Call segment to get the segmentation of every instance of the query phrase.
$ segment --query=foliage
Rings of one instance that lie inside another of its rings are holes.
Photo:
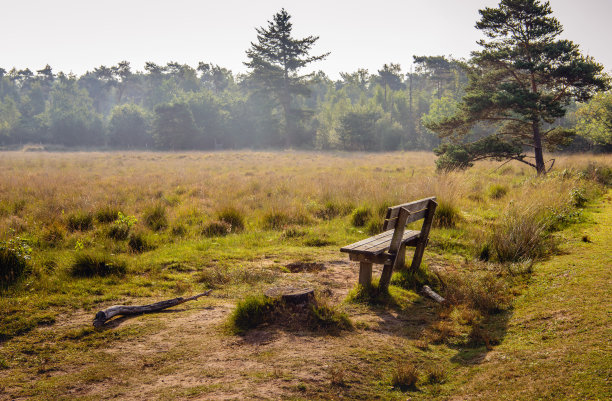
[[[183,102],[175,102],[170,104],[158,105],[155,109],[152,132],[156,147],[161,149],[180,150],[184,149],[197,148],[198,133],[193,116],[187,104]]]
[[[580,106],[576,113],[577,119],[576,129],[578,134],[587,138],[596,144],[612,146],[612,92],[607,91],[597,94],[589,101]]]
[[[115,260],[103,253],[97,252],[79,252],[76,256],[70,268],[70,274],[74,277],[92,277],[96,276],[103,277],[111,275],[123,275],[127,272],[126,262]]]
[[[109,124],[109,132],[108,137],[109,145],[113,147],[124,148],[146,148],[152,145],[152,139],[149,133],[149,121],[147,113],[144,109],[137,105],[133,104],[122,104],[114,107],[111,113]]]
[[[31,257],[31,248],[26,241],[19,237],[15,237],[5,241],[0,241],[0,289],[5,288],[17,281],[25,274],[28,268],[28,262]]]
[[[136,224],[137,220],[134,216],[124,215],[120,210],[117,214],[117,218],[109,228],[108,235],[111,238],[118,240],[123,240],[127,238],[129,234],[131,228]]]

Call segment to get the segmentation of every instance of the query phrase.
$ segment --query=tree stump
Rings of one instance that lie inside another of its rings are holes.
[[[277,287],[270,288],[264,292],[265,296],[272,298],[281,299],[286,303],[295,305],[308,304],[314,301],[314,289],[310,288],[287,286]]]

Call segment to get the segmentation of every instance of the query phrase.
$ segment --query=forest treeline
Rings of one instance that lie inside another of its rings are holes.
[[[201,62],[196,66],[172,62],[162,65],[147,61],[143,70],[135,70],[127,60],[112,66],[100,66],[80,76],[55,71],[48,65],[39,70],[0,69],[0,146],[11,146],[30,143],[51,144],[69,147],[105,147],[119,149],[197,150],[251,148],[271,148],[332,149],[366,151],[431,150],[441,145],[439,135],[427,128],[456,115],[469,86],[469,62],[442,56],[415,56],[410,71],[403,71],[401,65],[390,63],[373,72],[364,69],[340,74],[340,79],[332,79],[323,72],[299,75],[299,70],[308,64],[324,59],[327,55],[312,56],[310,50],[319,37],[292,39],[289,13],[282,9],[267,26],[257,29],[257,41],[246,51],[245,64],[249,69],[247,73],[238,74],[213,63]],[[612,130],[606,123],[612,115],[612,96],[608,91],[583,104],[571,102],[555,123],[567,128],[579,128],[571,143],[564,142],[565,149],[586,150],[611,150]],[[477,140],[491,134],[488,126],[473,126],[466,140]]]
[[[341,74],[341,79],[333,80],[321,71],[308,77],[308,96],[294,96],[291,104],[296,126],[288,138],[281,107],[270,94],[257,90],[255,78],[246,74],[234,74],[226,68],[202,62],[196,67],[172,62],[165,65],[146,63],[144,71],[134,71],[127,60],[111,67],[101,66],[80,76],[60,72],[55,75],[50,65],[38,71],[0,69],[0,140],[3,145],[33,143],[86,147],[92,146],[125,149],[174,149],[280,148],[285,147],[327,149],[366,150],[430,149],[438,144],[437,136],[422,126],[421,120],[432,114],[447,112],[461,96],[466,77],[457,62],[441,57],[420,57],[414,73],[403,73],[398,64],[388,64],[373,74],[364,69]]]

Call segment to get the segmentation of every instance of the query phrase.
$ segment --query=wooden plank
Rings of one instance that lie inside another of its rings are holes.
[[[403,207],[407,208],[412,214],[426,210],[429,200],[435,200],[435,197],[431,197],[407,203],[400,205],[393,206],[388,208],[383,226],[383,230],[389,230],[395,228],[396,221],[399,214],[399,209]],[[418,220],[422,218],[420,213],[418,217],[407,222],[408,223]]]
[[[340,252],[351,253],[367,254],[372,255],[379,254],[387,250],[390,246],[393,230],[390,230],[386,236],[377,236],[376,240],[365,243],[361,242],[342,247]],[[407,244],[411,243],[419,237],[421,233],[420,231],[410,230],[406,230],[403,235],[402,242]],[[358,245],[354,247],[353,245]]]
[[[343,253],[351,249],[354,249],[367,244],[371,242],[373,242],[379,239],[388,237],[390,238],[393,234],[393,230],[390,230],[365,239],[346,246],[340,249]]]
[[[372,263],[364,262],[360,262],[359,284],[365,287],[369,287],[371,285],[372,273]]]

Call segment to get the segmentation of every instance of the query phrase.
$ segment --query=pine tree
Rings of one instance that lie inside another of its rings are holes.
[[[482,139],[474,147],[467,143],[459,153],[456,145],[445,147],[454,151],[447,154],[444,149],[440,149],[439,167],[446,168],[453,166],[453,154],[463,154],[464,160],[458,165],[467,166],[473,161],[486,157],[499,159],[510,158],[518,160],[535,168],[538,174],[546,173],[546,164],[543,157],[543,147],[551,150],[572,140],[573,132],[554,124],[556,120],[565,115],[567,106],[572,100],[587,101],[596,91],[608,89],[609,79],[602,73],[603,67],[592,59],[581,54],[577,45],[570,41],[558,39],[563,30],[558,20],[551,16],[552,12],[548,1],[542,3],[538,0],[502,0],[497,8],[480,9],[481,19],[476,25],[487,37],[479,42],[482,49],[474,53],[468,67],[469,83],[458,112],[455,116],[428,126],[443,137],[464,137],[475,124],[484,122],[492,125],[498,130],[491,137]],[[533,161],[521,150],[528,146],[534,149]],[[501,153],[492,152],[482,144],[494,145],[493,149],[502,149]]]
[[[291,17],[285,9],[281,9],[281,11],[275,14],[272,21],[268,21],[268,27],[256,28],[257,34],[257,43],[251,43],[251,48],[245,52],[250,60],[243,64],[252,69],[250,77],[257,87],[272,95],[282,107],[285,126],[286,142],[287,147],[291,145],[291,138],[295,135],[296,121],[301,114],[301,110],[291,109],[292,96],[297,95],[308,96],[310,91],[307,85],[307,80],[312,74],[302,76],[298,75],[298,70],[310,63],[324,59],[329,53],[317,56],[310,56],[309,51],[319,38],[318,36],[311,36],[301,39],[296,39],[291,37],[292,28]]]

